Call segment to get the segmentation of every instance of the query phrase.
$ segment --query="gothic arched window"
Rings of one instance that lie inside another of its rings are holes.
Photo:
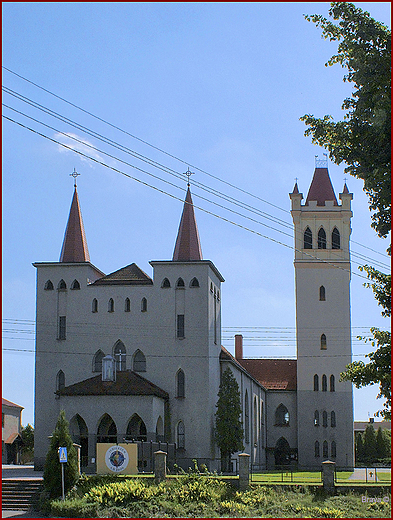
[[[318,391],[319,389],[319,378],[317,374],[315,374],[314,377],[314,391]]]
[[[185,376],[184,372],[181,369],[177,372],[176,377],[176,396],[180,398],[184,398],[185,396]]]
[[[289,426],[289,413],[287,407],[285,406],[281,403],[277,408],[275,412],[275,426]]]
[[[146,358],[142,351],[138,349],[135,353],[133,359],[133,370],[136,372],[145,372],[146,370]]]
[[[108,302],[108,312],[114,312],[114,302],[113,298],[110,298]]]
[[[325,441],[323,443],[323,456],[324,458],[328,458],[328,443],[329,442]]]
[[[61,370],[58,371],[56,378],[56,389],[57,391],[62,390],[65,386],[65,375],[63,371]]]
[[[337,228],[335,227],[332,232],[332,249],[340,249],[340,234]]]
[[[330,378],[330,392],[334,392],[335,390],[335,379],[334,375],[331,375]]]
[[[93,372],[102,372],[102,361],[105,356],[103,352],[100,350],[98,350],[95,354],[93,360]]]
[[[70,288],[72,289],[70,290],[79,290],[80,288],[80,283],[75,279],[72,283]]]
[[[98,301],[95,297],[92,302],[92,312],[94,313],[98,312]]]
[[[177,448],[182,449],[186,448],[185,447],[185,429],[184,424],[182,421],[178,421],[180,422],[177,425]]]
[[[322,377],[322,391],[325,392],[327,391],[327,376],[324,374]]]
[[[304,233],[304,243],[303,248],[306,249],[312,249],[312,233],[310,228],[308,227],[307,227]]]
[[[61,279],[57,287],[59,291],[60,290],[66,290],[67,288],[65,281],[62,279]]]
[[[334,411],[331,411],[331,427],[336,427],[336,416]]]
[[[47,280],[47,281],[44,286],[44,290],[53,290],[54,288],[53,284],[51,280]]]
[[[320,286],[319,291],[319,300],[321,301],[325,301],[326,299],[326,293],[325,288],[322,284],[322,286]]]
[[[123,343],[119,340],[115,345],[113,351],[113,356],[116,362],[116,371],[122,371],[126,369],[126,349]]]
[[[319,426],[319,411],[317,410],[315,410],[314,415],[314,426]]]
[[[181,277],[177,280],[176,284],[176,288],[185,288],[185,284],[183,279]]]
[[[324,334],[322,334],[320,340],[320,349],[322,350],[326,350],[327,348],[327,344],[326,335]]]
[[[141,312],[146,312],[147,310],[147,300],[144,296],[141,301]]]
[[[130,312],[131,309],[130,300],[128,297],[125,300],[125,312]]]
[[[195,277],[191,280],[190,285],[190,287],[198,287],[200,286],[199,283],[198,279]]]
[[[331,456],[332,458],[336,458],[336,442],[334,441],[332,441],[331,446]]]
[[[170,282],[168,278],[164,278],[164,279],[161,284],[161,288],[170,288],[171,286]]]
[[[323,427],[327,428],[326,427],[328,426],[328,422],[327,413],[326,411],[323,411],[322,418],[322,423]]]
[[[325,231],[323,227],[321,227],[318,232],[318,249],[326,249],[326,235]]]

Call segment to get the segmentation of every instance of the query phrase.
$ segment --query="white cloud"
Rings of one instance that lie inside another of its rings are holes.
[[[104,158],[94,149],[94,145],[85,139],[73,133],[67,132],[69,133],[56,133],[54,138],[62,144],[58,144],[58,151],[61,153],[67,153],[72,151],[76,151],[91,157],[97,160],[105,163]],[[88,163],[93,168],[93,162],[83,155],[79,155],[81,160]]]

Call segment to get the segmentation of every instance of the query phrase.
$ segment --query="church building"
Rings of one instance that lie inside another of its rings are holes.
[[[152,278],[133,262],[107,275],[90,262],[76,182],[59,262],[37,262],[36,342],[35,405],[35,469],[42,469],[52,433],[61,410],[65,410],[73,440],[81,446],[82,471],[96,471],[96,444],[103,442],[162,441],[175,444],[177,464],[186,468],[196,459],[212,470],[220,470],[220,454],[214,439],[215,413],[221,374],[229,366],[238,383],[241,396],[244,452],[248,453],[254,469],[273,468],[277,465],[296,465],[300,468],[320,469],[323,460],[334,460],[338,467],[353,468],[353,407],[351,382],[339,382],[340,374],[351,360],[350,294],[350,262],[349,245],[352,195],[345,184],[338,203],[325,162],[319,161],[305,203],[296,183],[290,195],[294,228],[296,299],[297,359],[248,359],[243,357],[242,335],[235,335],[235,357],[221,346],[221,288],[224,278],[212,261],[203,259],[190,188],[188,187],[172,260],[151,261]]]

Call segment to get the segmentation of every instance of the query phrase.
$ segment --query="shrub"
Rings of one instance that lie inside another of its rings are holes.
[[[86,500],[79,498],[75,498],[71,499],[68,499],[64,501],[60,500],[53,500],[51,503],[51,511],[52,517],[86,518],[87,517],[96,517],[98,512],[97,504],[87,502]]]

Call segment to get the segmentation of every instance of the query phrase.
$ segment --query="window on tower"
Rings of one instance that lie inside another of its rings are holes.
[[[319,300],[321,301],[325,301],[326,299],[326,293],[325,288],[322,284],[322,286],[320,286],[319,291]]]
[[[147,312],[147,300],[144,296],[141,301],[141,312]]]
[[[181,339],[185,337],[185,318],[184,314],[180,314],[178,315],[177,316],[177,338]]]
[[[63,371],[61,370],[57,373],[56,380],[56,389],[57,391],[62,390],[65,386],[65,375]]]
[[[334,441],[332,441],[331,446],[331,456],[332,458],[336,458],[336,442]]]
[[[53,290],[54,288],[53,284],[51,280],[47,280],[47,281],[44,286],[44,290]]]
[[[130,304],[130,299],[127,297],[125,300],[125,312],[130,312],[131,309],[129,308],[131,307]]]
[[[72,282],[71,286],[71,290],[79,290],[80,288],[80,283],[76,279]]]
[[[126,369],[126,350],[124,344],[120,341],[118,341],[114,347],[113,352],[113,356],[116,362],[116,370],[118,371],[122,371]]]
[[[323,411],[322,416],[322,424],[325,429],[328,425],[327,411],[326,413],[326,411]]]
[[[176,288],[185,288],[185,283],[183,279],[181,278],[179,278],[176,283]]]
[[[59,291],[62,291],[67,289],[67,287],[65,282],[62,278],[59,283],[57,288],[58,288]]]
[[[289,413],[287,407],[281,403],[277,408],[275,412],[275,426],[289,426]]]
[[[314,426],[319,426],[319,411],[317,410],[315,410],[314,415]]]
[[[180,398],[184,398],[185,396],[185,375],[184,373],[180,368],[176,375],[176,397]]]
[[[320,457],[320,446],[318,441],[315,441],[314,447],[314,451],[315,457]]]
[[[135,353],[133,359],[133,371],[138,372],[145,372],[146,370],[146,358],[142,351],[138,349]]]
[[[312,233],[310,228],[308,227],[307,227],[304,233],[304,246],[303,244],[304,249],[312,249]]]
[[[324,374],[322,377],[322,391],[325,392],[327,391],[327,376]]]
[[[335,379],[334,375],[331,375],[330,378],[330,392],[334,392],[335,390]]]
[[[98,301],[95,297],[92,302],[92,312],[94,313],[98,312]]]
[[[325,231],[323,227],[321,227],[318,232],[318,249],[326,249],[326,243],[327,245],[326,239],[326,235]]]
[[[114,312],[114,302],[113,298],[110,298],[108,302],[108,312]]]
[[[184,423],[181,421],[180,420],[177,426],[177,448],[182,449],[186,448],[185,447],[185,430]]]
[[[337,228],[335,227],[332,232],[332,249],[340,249],[340,234]]]
[[[319,389],[319,378],[317,374],[315,374],[314,377],[314,391],[318,391]]]
[[[164,278],[163,282],[162,280],[161,288],[170,288],[171,286],[170,282],[168,278]]]
[[[323,443],[323,456],[324,458],[328,458],[328,443],[329,442],[325,441]]]
[[[321,350],[326,350],[327,348],[327,344],[326,335],[324,334],[322,334],[320,340],[320,346]]]
[[[198,279],[195,277],[191,280],[190,285],[190,287],[198,287],[200,286],[199,283]]]
[[[336,427],[336,416],[334,411],[331,411],[331,427]]]
[[[66,338],[66,316],[59,316],[58,327],[58,339],[61,340],[65,340]]]

